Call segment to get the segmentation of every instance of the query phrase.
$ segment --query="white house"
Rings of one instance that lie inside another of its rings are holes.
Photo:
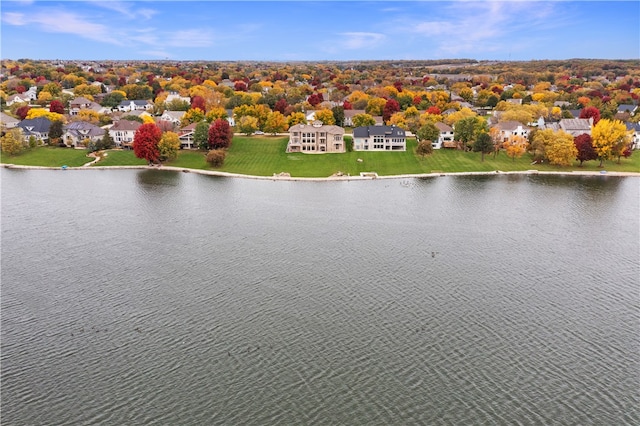
[[[504,122],[499,122],[492,127],[497,129],[499,135],[502,141],[505,142],[512,139],[512,137],[517,136],[522,137],[526,141],[528,141],[529,131],[530,133],[531,128],[517,121],[502,121]]]
[[[114,141],[115,145],[119,147],[131,147],[135,136],[135,133],[142,124],[136,121],[126,120],[120,120],[115,122],[109,130],[110,135]]]
[[[117,107],[118,111],[127,112],[138,110],[146,110],[148,111],[153,109],[153,104],[146,100],[123,100]]]
[[[444,123],[440,122],[436,122],[435,125],[438,129],[440,133],[437,140],[432,142],[432,147],[435,149],[441,149],[445,143],[454,143],[454,131],[452,127]]]
[[[86,140],[96,142],[104,138],[105,130],[91,123],[80,121],[76,122],[72,122],[63,127],[63,139],[66,144],[76,147]]]
[[[356,151],[406,151],[406,134],[404,129],[396,126],[384,126],[377,125],[373,126],[365,126],[353,128],[353,149]]]

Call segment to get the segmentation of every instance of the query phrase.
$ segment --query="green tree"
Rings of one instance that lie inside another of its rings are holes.
[[[158,144],[159,155],[160,161],[168,161],[177,158],[178,152],[180,148],[180,142],[178,134],[170,131],[166,131],[168,132],[163,133],[161,138]]]
[[[474,142],[477,135],[483,128],[482,123],[484,123],[483,120],[478,117],[467,117],[455,122],[454,129],[454,138],[459,141],[463,143],[466,148],[470,148],[472,143]]]
[[[434,142],[438,140],[440,136],[440,132],[433,122],[427,122],[417,130],[417,135],[420,141],[429,141],[430,143]]]
[[[486,153],[490,153],[494,151],[494,144],[491,136],[487,133],[484,132],[477,135],[476,139],[473,145],[473,152],[481,152],[481,161],[484,162],[484,157]]]
[[[194,130],[193,139],[196,146],[200,149],[204,150],[208,148],[208,138],[209,124],[205,121],[200,121],[196,126]]]
[[[336,106],[331,109],[333,116],[335,120],[335,124],[338,126],[343,127],[344,125],[345,116],[344,111],[344,107],[340,106]]]
[[[60,143],[63,133],[64,133],[62,121],[58,120],[52,121],[49,130],[49,144],[53,146],[57,145]]]

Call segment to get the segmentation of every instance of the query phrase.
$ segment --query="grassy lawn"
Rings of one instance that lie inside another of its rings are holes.
[[[530,156],[526,154],[521,158],[514,161],[502,151],[494,160],[493,155],[486,155],[483,163],[480,153],[465,152],[441,149],[428,156],[422,158],[414,154],[416,143],[414,139],[408,139],[406,152],[349,152],[341,154],[319,154],[285,153],[288,137],[262,136],[236,136],[227,154],[224,166],[219,169],[213,169],[205,162],[205,153],[201,151],[180,150],[178,158],[164,164],[170,166],[194,169],[213,170],[250,175],[271,176],[275,173],[286,172],[295,177],[327,177],[339,172],[352,175],[358,175],[362,172],[376,172],[379,176],[405,174],[414,174],[438,172],[524,171],[533,169],[541,171],[599,171],[640,172],[640,152],[635,152],[630,158],[621,160],[621,164],[617,164],[615,160],[607,161],[602,169],[598,167],[599,161],[589,161],[582,167],[578,167],[577,161],[572,167],[562,167],[545,164],[532,165]],[[60,148],[40,147],[15,157],[3,156],[2,163],[59,167],[65,164],[71,167],[80,166],[90,161],[86,156],[86,151]],[[146,165],[146,161],[136,158],[132,150],[112,150],[95,165],[101,166]]]
[[[94,159],[87,157],[88,151],[84,150],[79,150],[67,148],[51,147],[44,146],[30,149],[19,155],[15,156],[11,156],[2,154],[0,161],[3,164],[10,164],[36,166],[53,167],[60,167],[64,165],[71,167],[79,167],[90,162]]]

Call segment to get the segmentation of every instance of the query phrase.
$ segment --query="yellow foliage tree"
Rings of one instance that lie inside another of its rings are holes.
[[[276,134],[277,133],[287,131],[288,127],[286,119],[283,114],[278,111],[275,111],[270,113],[265,124],[264,131],[268,133]]]
[[[305,124],[307,123],[306,118],[304,113],[300,112],[292,112],[287,118],[287,122],[289,126],[289,127],[293,126],[297,124]]]
[[[31,108],[26,115],[26,119],[32,119],[40,117],[45,117],[52,121],[61,121],[66,124],[66,118],[62,114],[51,112],[47,109],[43,108]]]
[[[525,139],[521,136],[513,136],[504,142],[503,146],[508,156],[515,162],[515,158],[520,158],[526,151],[527,147],[527,143]]]
[[[87,109],[81,109],[75,117],[78,121],[83,121],[88,122],[94,124],[98,124],[100,121],[100,114],[96,111],[91,110]]]
[[[320,121],[324,124],[329,125],[334,125],[335,123],[335,119],[333,113],[330,109],[326,108],[325,108],[315,112],[315,119]]]
[[[178,134],[174,132],[168,131],[163,133],[161,138],[158,144],[158,148],[160,156],[160,161],[168,161],[177,158],[178,152],[180,148],[180,142]]]
[[[545,147],[546,156],[550,163],[553,164],[563,166],[569,166],[576,158],[578,153],[574,141],[573,136],[565,131],[560,130],[554,133],[554,137],[550,139]]]
[[[222,107],[215,107],[211,109],[207,113],[205,117],[206,121],[210,123],[220,118],[226,119],[228,118],[228,114],[226,110]]]
[[[0,148],[3,154],[8,155],[17,155],[21,153],[26,149],[26,145],[20,128],[13,128],[0,138]]]
[[[143,124],[149,124],[147,123],[154,124],[155,124],[155,120],[152,115],[146,114],[141,114],[141,116],[140,116],[143,122]]]
[[[452,125],[457,122],[465,118],[474,117],[478,115],[469,108],[465,107],[458,111],[452,113],[444,117],[444,122],[449,125]]]
[[[619,120],[602,119],[592,128],[592,143],[600,161],[600,167],[602,167],[604,161],[616,155],[619,157],[626,146],[628,146],[630,141],[630,136],[626,129],[626,126]]]
[[[394,125],[403,129],[408,130],[407,127],[407,119],[405,118],[405,114],[402,112],[397,112],[392,115],[389,120],[388,124],[390,125]]]

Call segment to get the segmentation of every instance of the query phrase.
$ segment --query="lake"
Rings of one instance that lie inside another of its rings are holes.
[[[515,175],[316,182],[239,179],[153,170],[2,170],[1,300],[1,421],[3,425],[170,424],[468,425],[473,424],[570,425],[640,425],[640,178]]]

